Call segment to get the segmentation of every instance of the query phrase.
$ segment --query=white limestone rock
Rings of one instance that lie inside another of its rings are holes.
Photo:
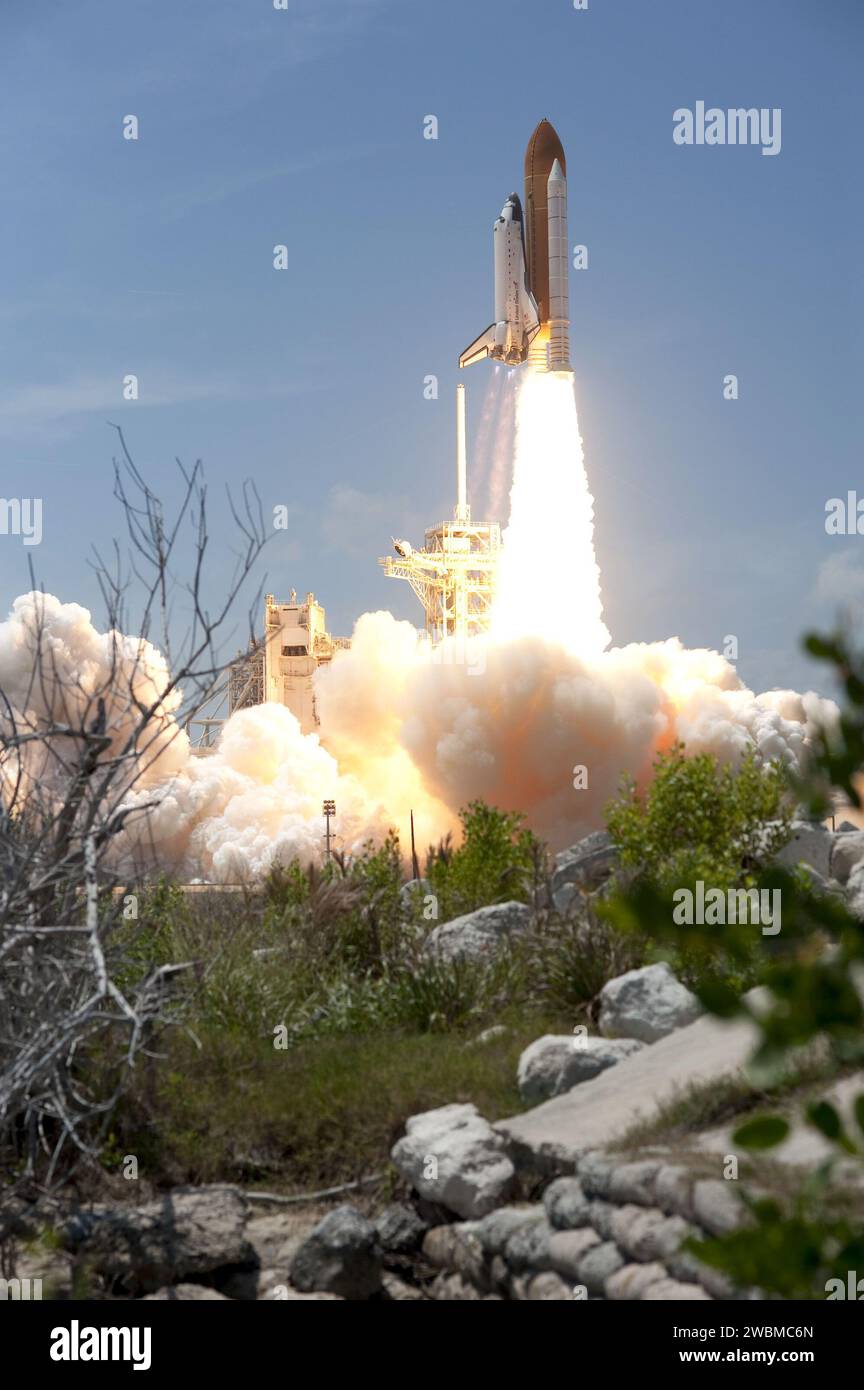
[[[439,1203],[467,1220],[483,1217],[507,1199],[514,1187],[515,1173],[503,1141],[472,1104],[452,1104],[409,1118],[405,1135],[392,1149],[391,1158],[398,1171],[424,1198]]]
[[[693,1022],[702,1014],[702,1008],[697,998],[678,981],[667,963],[661,962],[630,971],[608,982],[600,993],[600,1032],[609,1038],[629,1038],[652,1043]]]
[[[643,1044],[631,1038],[613,1040],[601,1037],[575,1037],[571,1035],[546,1035],[532,1042],[520,1055],[517,1072],[517,1081],[522,1099],[528,1104],[537,1104],[553,1096],[560,1095],[623,1060],[641,1048]]]
[[[554,871],[551,884],[552,897],[555,908],[564,913],[579,895],[580,889],[588,890],[595,889],[607,879],[617,864],[618,852],[607,831],[594,832],[578,843],[556,855]]]
[[[802,863],[816,870],[822,877],[827,879],[831,872],[831,859],[834,842],[834,834],[824,824],[797,820],[792,822],[792,839],[775,855],[775,864],[790,870]]]
[[[501,904],[494,904],[453,919],[434,928],[427,938],[423,948],[425,954],[445,960],[464,960],[479,962],[491,959],[504,944],[525,934],[531,926],[532,912],[526,905],[514,901]]]

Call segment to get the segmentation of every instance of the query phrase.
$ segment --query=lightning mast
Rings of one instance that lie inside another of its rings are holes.
[[[457,496],[454,518],[426,530],[424,549],[416,550],[405,540],[394,540],[396,557],[378,558],[386,577],[402,578],[408,582],[424,608],[426,629],[433,643],[438,644],[448,637],[465,638],[480,636],[488,632],[496,585],[501,544],[500,526],[496,523],[472,524],[467,496],[467,464],[465,390],[461,383],[456,390]]]

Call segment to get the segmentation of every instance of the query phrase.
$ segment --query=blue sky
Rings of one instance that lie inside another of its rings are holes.
[[[217,509],[227,484],[254,478],[266,509],[287,503],[292,522],[267,548],[267,587],[280,596],[315,589],[336,632],[347,633],[362,610],[381,607],[420,620],[408,588],[384,579],[375,562],[394,534],[413,537],[452,508],[453,402],[458,353],[491,318],[491,225],[509,191],[521,188],[524,147],[537,120],[548,115],[567,149],[571,241],[589,246],[589,270],[571,275],[573,357],[608,622],[617,643],[678,635],[689,645],[719,646],[727,633],[739,637],[741,675],[758,688],[818,683],[819,671],[796,652],[802,627],[831,620],[838,598],[864,600],[864,538],[825,535],[825,500],[864,485],[861,457],[862,354],[860,84],[864,12],[858,0],[592,0],[582,13],[567,0],[294,0],[281,12],[269,0],[1,1],[0,154],[5,210],[0,226],[0,441],[5,495],[43,498],[45,539],[37,548],[0,536],[3,607],[25,588],[28,553],[45,588],[100,610],[86,551],[119,530],[111,489],[112,419],[122,424],[134,456],[157,493],[176,495],[175,457],[202,458]],[[782,108],[782,151],[673,144],[673,110],[696,104]],[[476,427],[492,378],[485,364],[465,372],[470,420]],[[137,374],[140,400],[123,402],[122,379]],[[288,270],[273,270],[272,246],[288,245]],[[739,376],[740,399],[723,400],[725,374]],[[127,113],[141,122],[138,142],[121,138]],[[438,116],[439,140],[423,140],[425,115]],[[439,400],[423,399],[426,375],[439,376]]]

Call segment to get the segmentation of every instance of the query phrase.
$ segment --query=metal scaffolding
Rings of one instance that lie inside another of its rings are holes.
[[[500,526],[496,523],[481,525],[456,522],[444,522],[426,531],[424,549],[415,551],[400,543],[407,553],[378,559],[386,576],[406,580],[424,607],[426,630],[434,644],[448,637],[467,638],[481,636],[488,632],[496,584],[501,543]]]
[[[426,530],[424,548],[416,551],[407,541],[394,539],[395,556],[378,558],[386,576],[408,581],[424,608],[426,630],[434,645],[449,637],[461,639],[483,636],[488,632],[496,586],[501,545],[500,526],[496,523],[472,524],[467,495],[466,403],[464,385],[456,388],[456,467],[457,497],[453,520]]]

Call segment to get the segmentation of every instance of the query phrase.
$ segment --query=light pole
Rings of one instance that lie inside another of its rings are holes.
[[[335,817],[336,811],[334,800],[324,800],[323,805],[323,812],[326,822],[326,831],[325,835],[326,845],[326,862],[329,864],[331,860],[331,817]]]

